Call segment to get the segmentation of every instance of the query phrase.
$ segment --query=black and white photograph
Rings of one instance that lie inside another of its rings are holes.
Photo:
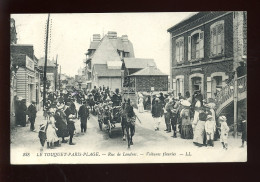
[[[204,11],[200,12],[157,12],[77,13],[56,13],[10,14],[10,164],[109,164],[150,163],[194,163],[247,162],[247,11]]]

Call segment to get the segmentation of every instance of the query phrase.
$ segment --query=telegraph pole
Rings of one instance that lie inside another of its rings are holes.
[[[56,57],[56,61],[55,74],[55,92],[57,88],[57,84],[58,70],[58,63],[57,65],[58,54]]]
[[[44,75],[43,79],[44,83],[43,90],[43,108],[44,108],[46,100],[46,83],[47,79],[46,77],[47,61],[48,46],[48,42],[49,26],[49,22],[50,14],[48,14],[47,25],[46,33],[46,37],[45,52],[45,58],[44,71]]]

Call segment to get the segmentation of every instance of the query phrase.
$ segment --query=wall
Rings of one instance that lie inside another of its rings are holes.
[[[151,87],[154,87],[154,91],[168,91],[168,76],[137,76],[136,79],[136,86],[137,92],[144,91],[151,91]]]
[[[173,32],[171,32],[171,36],[177,36],[172,38],[171,43],[172,41],[172,49],[171,54],[172,60],[172,67],[177,66],[177,63],[175,59],[175,53],[176,47],[175,40],[179,38],[180,37],[184,36],[184,65],[189,65],[191,61],[188,61],[188,35],[189,37],[193,31],[201,29],[200,30],[204,31],[204,57],[201,61],[203,62],[210,61],[210,26],[216,22],[222,20],[224,20],[224,37],[225,43],[224,47],[225,47],[224,53],[224,57],[228,58],[233,57],[233,14],[231,13],[217,19],[217,15],[222,15],[225,13],[221,13],[221,14],[216,14],[215,16],[211,16],[212,19],[216,17],[216,19],[208,23],[203,25],[200,24],[205,23],[205,21],[209,21],[210,19],[209,17],[205,18],[204,18],[204,22],[201,20],[196,22],[189,22],[192,23],[192,26],[186,26],[185,28],[181,28],[182,32],[180,32],[180,30]],[[190,30],[188,29],[192,28],[198,26],[200,26],[194,29]],[[181,35],[177,34],[181,33]]]
[[[104,84],[105,87],[109,86],[109,87],[112,91],[116,91],[115,90],[117,87],[121,92],[121,77],[99,77],[98,80],[97,84],[98,88],[99,86],[103,87]],[[94,88],[94,85],[93,86]]]

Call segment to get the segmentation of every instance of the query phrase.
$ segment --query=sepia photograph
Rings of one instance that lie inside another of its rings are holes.
[[[247,162],[247,11],[204,11],[199,12],[95,13],[66,13],[10,14],[10,161],[11,165],[30,164],[114,164],[145,163],[204,163]]]

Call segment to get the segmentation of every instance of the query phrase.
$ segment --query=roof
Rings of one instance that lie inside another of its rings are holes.
[[[96,64],[93,66],[93,70],[95,70],[95,71],[98,75],[96,76],[101,77],[121,77],[121,70],[119,69],[108,69],[107,65],[105,64]]]
[[[128,52],[130,57],[134,57],[134,51],[133,47],[132,42],[128,40],[126,41],[123,40],[123,37],[111,38],[110,38],[106,35],[100,40],[102,41],[92,41],[90,44],[90,46],[88,50],[93,50],[94,48],[94,50],[98,49],[99,45],[104,39],[106,37],[115,49],[118,50],[126,52]]]
[[[90,44],[89,50],[90,49],[97,49],[98,46],[100,42],[98,41],[92,41]]]
[[[43,56],[42,58],[40,58],[38,62],[38,66],[41,67],[41,66],[44,67],[45,59]],[[47,62],[47,66],[50,67],[56,67],[55,63],[52,61],[48,59]]]
[[[107,61],[107,65],[108,69],[121,69],[122,63],[121,61]]]
[[[31,58],[33,61],[34,59],[34,50],[33,45],[25,44],[14,44],[16,45],[11,45],[10,48],[10,52],[16,54],[24,54]]]
[[[179,28],[185,24],[189,21],[193,21],[193,19],[195,19],[199,17],[199,16],[203,16],[206,15],[204,14],[209,12],[207,12],[201,12],[193,14],[192,14],[187,17],[186,18],[182,20],[178,23],[166,30],[169,32],[173,30],[174,29],[175,29]]]
[[[18,66],[22,67],[26,65],[26,55],[24,54],[11,54],[11,58],[13,63],[14,64]]]
[[[130,68],[136,69],[145,68],[148,66],[156,66],[156,65],[153,59],[136,58],[124,58],[125,66],[125,67],[129,69]]]
[[[131,75],[129,76],[168,76],[168,75],[163,73],[157,68],[153,66],[148,66],[150,67],[147,67],[139,71],[138,71]]]

